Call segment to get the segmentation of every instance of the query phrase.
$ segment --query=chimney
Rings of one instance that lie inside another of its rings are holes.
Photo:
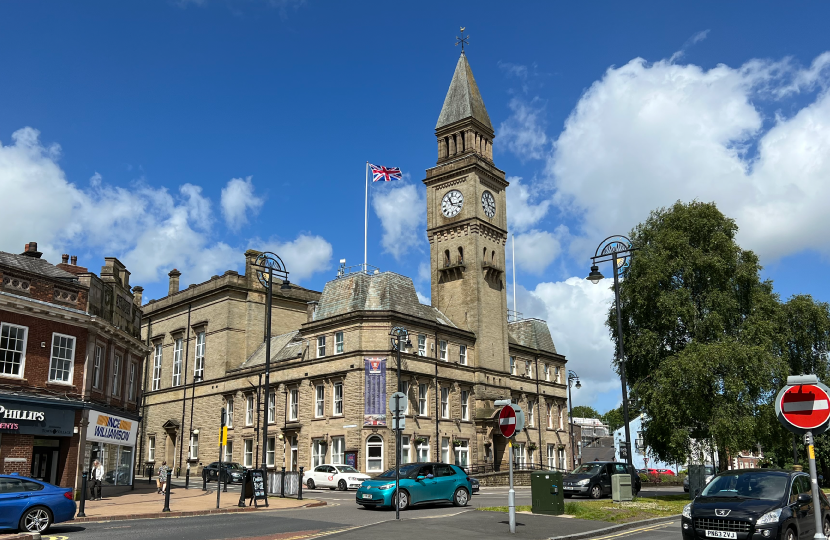
[[[73,255],[72,257],[71,255],[71,263],[73,266],[77,266],[77,262],[78,258],[77,255]]]
[[[24,252],[20,255],[36,258],[40,258],[42,255],[42,253],[37,251],[37,242],[30,242],[24,246]]]
[[[62,254],[61,259],[62,264],[68,264],[69,260],[69,255],[67,254]]]
[[[318,301],[311,301],[307,303],[307,322],[313,322],[315,313],[319,303]]]
[[[136,306],[141,307],[143,299],[143,287],[139,286],[135,286],[132,290],[134,303]]]
[[[179,292],[179,285],[181,273],[175,268],[168,274],[169,278],[169,286],[168,295],[172,295],[175,293]]]

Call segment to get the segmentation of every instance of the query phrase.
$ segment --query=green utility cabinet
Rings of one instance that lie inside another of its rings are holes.
[[[633,501],[632,479],[630,474],[616,474],[612,476],[612,499],[614,502]]]
[[[562,473],[554,471],[536,471],[531,473],[532,512],[540,514],[556,515],[560,515],[564,514],[564,493],[562,487]]]

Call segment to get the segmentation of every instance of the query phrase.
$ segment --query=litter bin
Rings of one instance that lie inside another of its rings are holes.
[[[612,499],[614,502],[633,501],[632,484],[632,479],[630,474],[616,474],[612,476]]]
[[[536,471],[531,473],[532,512],[535,513],[553,515],[560,515],[564,514],[564,493],[562,487],[562,473],[554,471]]]

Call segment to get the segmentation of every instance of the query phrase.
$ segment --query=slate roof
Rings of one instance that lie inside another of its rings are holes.
[[[377,274],[353,273],[328,282],[325,286],[314,314],[314,321],[357,311],[392,311],[417,317],[448,326],[456,327],[451,321],[436,308],[420,303],[413,283],[410,278],[391,272],[384,272]]]
[[[442,127],[470,117],[474,118],[492,130],[492,126],[480,93],[465,54],[462,52],[458,62],[435,129],[437,130]]]
[[[524,319],[508,323],[509,341],[525,347],[541,350],[551,353],[558,354],[556,349],[546,322],[538,319]]]
[[[271,341],[271,362],[286,360],[299,357],[304,351],[306,340],[301,336],[299,330],[294,331],[276,336],[272,336]],[[238,369],[243,369],[258,365],[263,365],[265,361],[265,343],[263,342],[260,346]]]
[[[73,274],[56,267],[44,259],[28,256],[4,252],[0,251],[0,265],[18,269],[25,272],[57,279],[77,282],[78,278]]]

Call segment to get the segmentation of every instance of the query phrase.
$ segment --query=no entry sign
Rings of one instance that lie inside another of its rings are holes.
[[[826,430],[830,419],[830,392],[826,386],[820,383],[788,386],[781,390],[777,396],[775,405],[776,413],[779,419],[786,428],[797,433],[803,433],[809,430],[815,435]]]
[[[509,405],[502,407],[499,416],[499,428],[503,436],[510,438],[515,434],[516,426],[516,415],[514,409]]]

